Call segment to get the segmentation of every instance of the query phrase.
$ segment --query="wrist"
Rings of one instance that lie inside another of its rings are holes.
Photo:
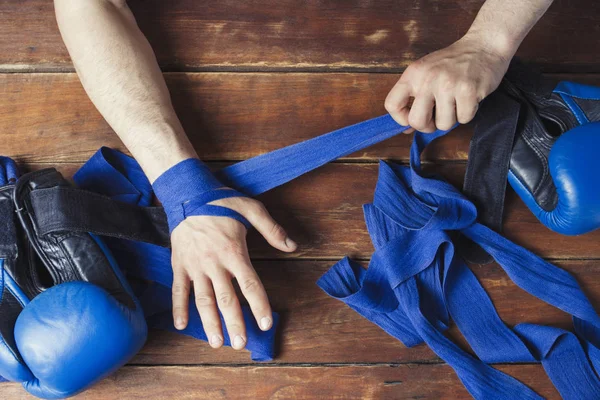
[[[170,233],[187,218],[193,216],[209,216],[226,217],[236,220],[241,223],[248,229],[252,226],[245,217],[236,211],[225,207],[209,204],[214,201],[234,197],[247,197],[242,193],[225,187],[212,173],[208,167],[196,158],[189,158],[178,163],[167,170],[158,177],[152,185],[157,198],[161,201],[166,215]]]
[[[491,54],[506,62],[510,61],[516,52],[522,40],[523,39],[513,34],[506,29],[479,28],[475,23],[461,39],[463,42],[468,42],[473,46],[481,51]]]
[[[176,164],[161,174],[154,182],[152,186],[156,196],[163,206],[165,210],[170,230],[172,232],[174,228],[186,218],[186,214],[185,205],[190,201],[198,198],[206,194],[222,188],[223,184],[217,180],[208,167],[197,158],[189,158]]]
[[[139,125],[129,128],[127,138],[122,138],[124,143],[131,152],[135,159],[139,162],[150,181],[154,182],[158,177],[171,168],[184,160],[198,158],[197,154],[193,148],[181,126],[178,122],[161,121],[163,122],[155,122],[150,125]]]

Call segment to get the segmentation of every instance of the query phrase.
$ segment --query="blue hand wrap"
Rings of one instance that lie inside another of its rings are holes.
[[[486,227],[476,222],[477,211],[474,205],[451,185],[442,180],[424,177],[421,172],[420,155],[428,143],[445,133],[424,134],[416,132],[411,150],[411,167],[382,163],[373,202],[364,206],[365,221],[375,249],[367,270],[347,258],[337,263],[319,280],[318,285],[331,296],[340,300],[408,346],[425,343],[453,368],[471,395],[477,399],[542,399],[532,389],[488,364],[496,363],[540,362],[564,399],[600,399],[600,318],[575,279],[567,272],[545,261]],[[471,270],[455,251],[450,231],[460,231],[489,253],[520,288],[573,316],[574,333],[558,328],[525,323],[510,328],[500,318],[491,300]],[[443,334],[452,318],[476,355],[468,354]]]
[[[169,226],[170,233],[185,219],[190,216],[220,216],[232,218],[242,223],[249,229],[251,225],[240,213],[228,208],[207,203],[226,198],[247,196],[237,191],[226,188],[212,173],[206,165],[197,159],[186,159],[173,166],[157,178],[152,186],[157,197],[161,202],[165,210]]]

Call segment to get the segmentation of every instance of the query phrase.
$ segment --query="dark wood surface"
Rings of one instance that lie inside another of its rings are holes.
[[[259,1],[130,0],[130,4],[156,52],[180,117],[200,156],[216,168],[382,114],[384,97],[408,63],[457,39],[467,29],[483,0],[418,1],[406,0]],[[205,399],[316,399],[452,399],[469,397],[452,370],[425,346],[408,349],[341,303],[326,296],[314,283],[332,265],[346,254],[367,263],[372,250],[360,207],[372,199],[379,158],[406,163],[411,137],[403,135],[359,152],[259,197],[301,246],[295,254],[286,255],[269,248],[255,232],[249,238],[252,259],[268,290],[273,307],[282,315],[277,359],[268,364],[251,364],[248,353],[228,349],[212,350],[205,343],[171,333],[151,332],[147,345],[130,364],[77,398],[90,399],[182,398]],[[0,0],[0,153],[15,158],[27,170],[54,166],[69,176],[102,145],[126,150],[87,98],[74,72],[54,20],[52,2],[43,0]],[[553,77],[600,85],[595,49],[600,45],[599,2],[557,1],[523,44],[519,54]],[[540,224],[510,189],[506,199],[505,236],[573,273],[595,305],[600,306],[600,231],[573,238],[555,234]],[[518,289],[498,265],[472,266],[507,325],[529,322],[570,328],[570,317]],[[457,187],[461,186],[472,128],[463,126],[429,147],[424,156],[427,169],[442,174]],[[500,365],[500,369],[525,382],[547,398],[559,398],[540,365]],[[18,384],[0,384],[0,399],[30,398]],[[448,334],[468,350],[459,333],[452,327]]]
[[[453,42],[468,29],[483,0],[400,0],[309,0],[301,2],[294,0],[227,0],[215,1],[181,0],[173,1],[151,0],[129,0],[130,5],[137,17],[140,26],[151,42],[161,65],[170,70],[296,70],[324,70],[335,69],[358,70],[401,70],[417,58]],[[549,71],[596,71],[597,59],[594,51],[600,43],[600,27],[597,22],[600,2],[557,0],[526,40],[518,53]],[[45,0],[3,0],[0,16],[0,37],[4,38],[0,58],[0,67],[10,70],[72,70],[72,65],[58,32],[54,18],[52,2]]]

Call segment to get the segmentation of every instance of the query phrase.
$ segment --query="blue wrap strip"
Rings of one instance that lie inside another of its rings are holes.
[[[230,217],[242,223],[248,229],[252,226],[242,215],[231,209],[215,205],[208,205],[209,202],[225,198],[236,197],[246,197],[246,195],[236,191],[227,190],[212,173],[208,167],[198,159],[186,159],[173,166],[158,177],[152,185],[157,198],[161,201],[167,217],[170,233],[187,217],[205,215]]]
[[[235,211],[224,207],[207,204],[208,202],[230,197],[254,196],[281,185],[332,160],[364,148],[393,136],[406,129],[398,125],[388,114],[380,117],[337,130],[310,140],[293,145],[238,163],[219,171],[214,175],[204,163],[197,159],[188,159],[180,162],[159,176],[152,185],[157,196],[165,209],[171,233],[186,217],[206,215],[230,217],[242,223],[249,229],[251,225],[242,215]],[[220,182],[240,191],[233,192],[223,191],[224,185]]]
[[[206,204],[217,199],[238,196],[257,195],[289,181],[328,162],[401,133],[408,128],[399,125],[389,116],[382,116],[238,163],[216,172],[214,177],[205,165],[197,160],[186,160],[168,170],[156,180],[153,186],[163,203],[171,228],[188,215],[223,215],[235,218],[237,213],[229,213],[230,209]],[[172,274],[169,249],[149,244],[110,238],[105,238],[106,242],[120,265],[127,272],[128,277],[153,282],[150,286],[142,283],[135,284],[150,327],[180,332],[202,340],[207,340],[193,300],[190,297],[190,320],[185,331],[176,331],[173,325],[171,310],[171,298]],[[152,200],[152,186],[135,160],[119,152],[102,147],[74,176],[74,181],[81,188],[100,193],[117,200],[148,207]],[[248,307],[242,307],[247,329],[247,347],[255,361],[267,361],[273,359],[275,332],[279,316],[274,312],[274,325],[267,333],[259,329]],[[220,182],[224,182],[234,190],[223,188]],[[178,170],[185,178],[179,179]],[[230,345],[226,334],[226,344]]]
[[[540,362],[564,399],[595,399],[600,397],[600,357],[600,318],[574,278],[568,273],[509,241],[490,229],[476,222],[477,216],[475,206],[451,185],[439,179],[424,177],[421,172],[420,156],[424,148],[444,132],[427,135],[417,132],[412,146],[410,167],[382,163],[373,202],[364,206],[365,219],[375,250],[367,270],[346,258],[337,263],[319,280],[318,285],[331,296],[340,300],[408,346],[425,343],[452,367],[471,395],[478,399],[537,399],[542,398],[521,382],[487,365],[493,363]],[[449,231],[459,231],[477,243],[491,255],[517,285],[529,293],[574,316],[574,333],[556,328],[523,323],[510,329],[499,317],[489,297],[472,272],[455,251]],[[450,322],[452,318],[477,357],[463,351],[443,334]]]

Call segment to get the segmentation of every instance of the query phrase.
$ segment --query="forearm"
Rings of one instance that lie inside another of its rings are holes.
[[[483,5],[468,32],[464,38],[474,38],[485,43],[493,51],[505,57],[510,58],[515,54],[521,43],[532,28],[552,4],[553,0],[487,0]]]
[[[97,0],[93,1],[67,0],[55,0],[55,10],[60,31],[85,90],[96,107],[138,161],[151,181],[155,180],[160,174],[181,160],[197,156],[186,135],[173,109],[169,93],[152,49],[137,25],[131,12],[124,1]]]

